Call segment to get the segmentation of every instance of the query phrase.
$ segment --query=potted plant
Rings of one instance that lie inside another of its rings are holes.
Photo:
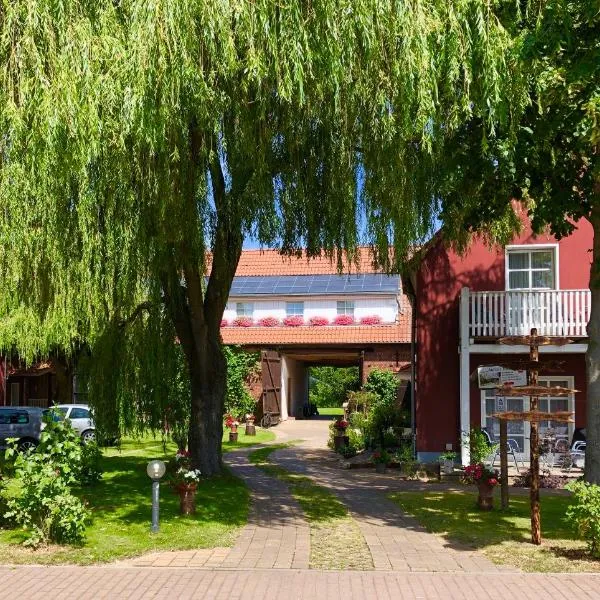
[[[445,474],[449,474],[453,473],[454,467],[454,462],[457,456],[455,452],[449,451],[445,451],[440,454],[439,458],[440,468],[441,472]]]
[[[256,418],[253,414],[246,414],[245,419],[246,424],[245,427],[245,434],[248,436],[255,436],[256,434],[255,422]]]
[[[467,482],[476,484],[479,492],[477,504],[480,510],[493,510],[493,491],[495,486],[498,485],[498,472],[480,463],[467,466],[464,471],[464,478]]]
[[[386,470],[386,468],[390,461],[390,456],[385,449],[379,450],[374,452],[372,456],[372,461],[375,465],[377,473],[384,473]]]
[[[334,439],[334,446],[336,451],[343,447],[348,445],[349,441],[349,437],[346,435],[346,431],[349,425],[348,421],[340,418],[335,421],[334,426],[336,431]]]
[[[226,415],[225,422],[226,427],[230,429],[229,440],[231,442],[238,442],[238,431],[239,421],[231,415]]]
[[[173,486],[175,490],[179,495],[180,499],[180,513],[183,515],[189,515],[195,513],[195,498],[197,490],[197,486],[200,480],[201,474],[200,470],[193,470],[188,468],[183,461],[177,461],[177,455],[175,461],[183,463],[177,469],[173,478]]]

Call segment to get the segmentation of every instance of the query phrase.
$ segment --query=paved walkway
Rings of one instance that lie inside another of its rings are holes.
[[[552,600],[571,598],[586,600],[599,598],[600,576],[587,574],[516,574],[500,573],[491,578],[489,574],[362,572],[355,571],[335,572],[296,570],[212,570],[172,568],[121,568],[109,567],[42,567],[0,568],[0,599],[24,598],[30,600],[168,599],[173,600],[196,598],[206,600],[274,600],[282,598],[286,600],[358,599],[379,600],[417,599],[463,599],[467,600],[521,598]]]

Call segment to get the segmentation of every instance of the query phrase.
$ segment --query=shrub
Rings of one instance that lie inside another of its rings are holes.
[[[285,326],[290,327],[296,327],[304,325],[304,319],[302,316],[298,315],[292,315],[294,316],[289,316],[285,318],[284,317],[283,323]]]
[[[248,388],[247,382],[260,367],[259,356],[257,353],[249,353],[237,348],[224,345],[223,349],[227,363],[227,386],[225,402],[225,413],[229,413],[239,420],[248,413],[254,413],[256,407],[256,403]]]
[[[573,493],[573,503],[568,508],[566,514],[566,518],[573,526],[578,535],[586,541],[590,552],[595,558],[600,558],[600,486],[582,481],[576,481],[568,484],[565,488]]]
[[[350,315],[337,315],[334,320],[334,324],[337,325],[341,325],[343,326],[350,325],[354,324],[355,320],[353,319],[355,318]]]
[[[399,381],[396,375],[390,371],[379,369],[375,369],[369,373],[364,388],[365,391],[374,393],[379,399],[379,400],[389,404],[393,403],[397,401],[397,393],[399,385]]]
[[[545,469],[541,472],[539,480],[541,488],[556,489],[563,489],[568,481],[567,477],[556,475],[552,475],[549,469]],[[513,487],[530,487],[532,475],[531,469],[530,469],[520,474],[513,479]]]
[[[395,458],[400,463],[410,463],[414,462],[413,451],[413,447],[411,443],[401,442],[400,446],[396,453]]]
[[[350,443],[349,445],[340,447],[341,448],[337,452],[345,458],[350,458],[356,455],[358,450],[357,448]]]
[[[469,434],[463,435],[463,444],[468,444],[470,447],[470,464],[483,464],[487,458],[496,451],[497,445],[490,446],[486,435],[479,428],[472,428]]]
[[[269,317],[265,317],[260,319],[258,323],[260,326],[267,327],[274,327],[279,325],[280,323],[279,319],[271,316]]]
[[[235,318],[232,322],[233,327],[250,327],[254,324],[252,318],[245,316],[241,316],[243,317],[239,317]]]
[[[341,407],[351,390],[356,390],[359,386],[359,372],[358,367],[314,367],[310,369],[310,379],[311,383],[309,393],[310,403],[314,404],[318,407]]]
[[[365,316],[360,319],[360,323],[364,325],[374,325],[381,324],[382,320],[380,316],[376,315],[371,315],[369,316]]]
[[[324,326],[329,325],[329,321],[326,317],[318,316],[314,316],[309,319],[309,324],[312,326]]]
[[[89,513],[80,500],[73,495],[63,473],[65,469],[58,469],[54,463],[46,461],[43,455],[36,452],[17,454],[15,461],[15,478],[18,484],[18,494],[7,498],[7,510],[5,517],[14,521],[28,531],[29,536],[25,543],[34,546],[49,542],[64,543],[78,543],[84,538],[85,526]],[[9,450],[16,453],[16,448],[14,444]]]
[[[97,443],[95,442],[89,442],[82,445],[81,452],[81,465],[80,484],[87,486],[97,483],[101,478],[103,472],[101,464],[102,453]]]

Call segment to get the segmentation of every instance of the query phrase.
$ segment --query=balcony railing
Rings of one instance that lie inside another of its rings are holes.
[[[540,335],[579,337],[587,337],[586,327],[590,317],[591,307],[591,294],[588,289],[573,290],[521,291],[487,292],[470,292],[469,297],[469,337],[497,337],[511,335],[523,335],[529,333],[532,327],[536,327]]]

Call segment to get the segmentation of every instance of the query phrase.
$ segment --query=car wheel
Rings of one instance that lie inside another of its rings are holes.
[[[23,439],[18,444],[18,448],[20,452],[34,451],[38,444],[38,442],[32,439]]]
[[[83,442],[86,443],[94,442],[96,438],[94,430],[87,430],[82,433],[81,437]]]

